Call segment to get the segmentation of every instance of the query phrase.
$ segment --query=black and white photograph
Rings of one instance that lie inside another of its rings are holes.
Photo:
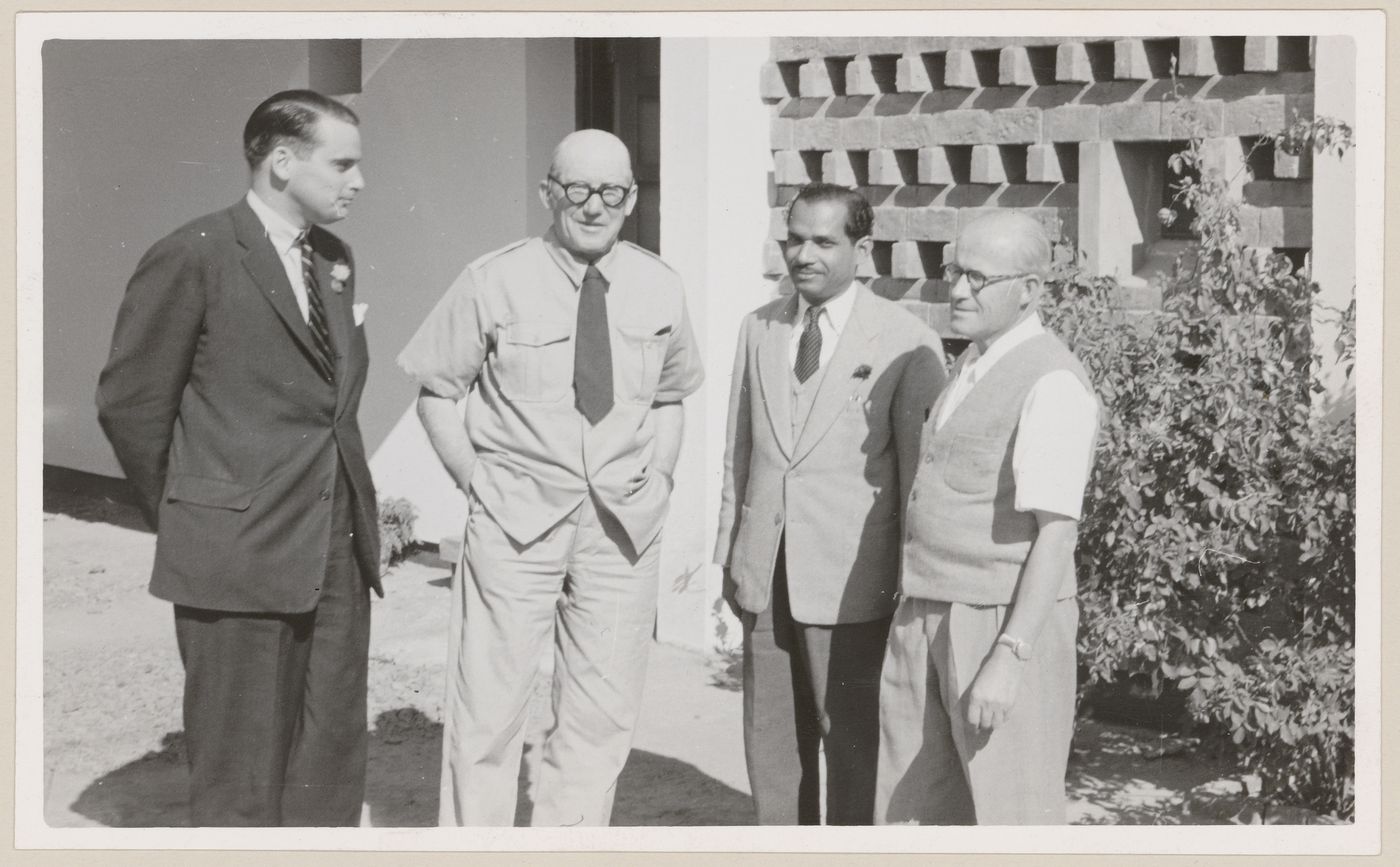
[[[1357,854],[1380,852],[1380,448],[1384,15],[1378,11],[1278,12],[290,13],[24,13],[17,16],[18,305],[17,848],[496,851]]]

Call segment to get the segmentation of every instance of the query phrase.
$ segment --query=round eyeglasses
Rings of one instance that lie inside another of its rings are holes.
[[[605,206],[615,208],[621,205],[633,187],[611,184],[606,184],[596,187],[580,182],[566,183],[551,174],[547,178],[562,188],[567,201],[575,205],[583,205],[596,193]]]
[[[950,284],[956,284],[961,278],[966,277],[969,287],[974,293],[979,292],[989,284],[1026,276],[1026,273],[1022,273],[995,275],[988,275],[976,270],[964,269],[952,262],[943,266],[943,279]]]

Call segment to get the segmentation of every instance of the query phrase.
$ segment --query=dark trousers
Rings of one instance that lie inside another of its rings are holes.
[[[358,826],[364,794],[367,745],[367,665],[370,613],[367,589],[351,545],[350,492],[342,476],[337,479],[331,546],[320,600],[315,610],[300,614],[245,614],[175,606],[176,636],[185,670],[184,713],[185,737],[191,773],[190,792],[191,824],[198,826]]]
[[[820,824],[821,785],[817,754],[824,741],[826,766],[826,824],[833,825],[872,824],[879,735],[879,682],[890,618],[856,624],[810,625],[792,620],[783,551],[780,545],[774,577],[771,605],[760,614],[745,613],[743,646],[744,730],[747,766],[759,824]]]

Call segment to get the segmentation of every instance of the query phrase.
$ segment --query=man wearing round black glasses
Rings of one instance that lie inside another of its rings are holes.
[[[1074,551],[1083,494],[1091,465],[1099,408],[1081,362],[1040,321],[1036,310],[1051,262],[1051,245],[1043,228],[1032,218],[1008,210],[976,220],[960,233],[944,275],[950,285],[950,329],[973,343],[958,361],[925,427],[917,471],[906,508],[899,604],[889,634],[880,687],[880,751],[877,775],[876,822],[943,824],[1063,824],[1066,818],[1064,784],[1074,713],[1077,613]]]
[[[617,238],[637,199],[629,155],[622,142],[606,132],[582,129],[561,141],[538,194],[553,216],[551,231],[479,258],[452,285],[399,357],[400,366],[421,385],[418,412],[437,454],[469,501],[463,560],[454,588],[444,729],[440,825],[511,825],[516,814],[518,772],[532,682],[552,633],[554,641],[553,726],[544,741],[531,821],[533,825],[608,825],[617,778],[630,751],[656,611],[660,541],[684,424],[681,400],[698,388],[704,375],[678,275],[651,253]],[[454,404],[466,398],[465,425]]]

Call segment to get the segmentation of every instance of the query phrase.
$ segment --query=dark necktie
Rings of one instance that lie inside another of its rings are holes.
[[[800,338],[794,372],[799,382],[804,383],[819,369],[822,344],[822,337],[818,323],[821,307],[809,307],[806,313],[806,324]]]
[[[606,298],[608,282],[594,265],[589,265],[580,288],[575,342],[574,381],[577,407],[591,425],[595,425],[612,409],[614,398],[613,375]]]
[[[325,312],[316,277],[312,249],[308,239],[308,233],[303,233],[299,240],[303,277],[308,303],[308,324],[312,339],[314,360],[323,378],[328,382],[332,382],[334,378],[334,359]]]

